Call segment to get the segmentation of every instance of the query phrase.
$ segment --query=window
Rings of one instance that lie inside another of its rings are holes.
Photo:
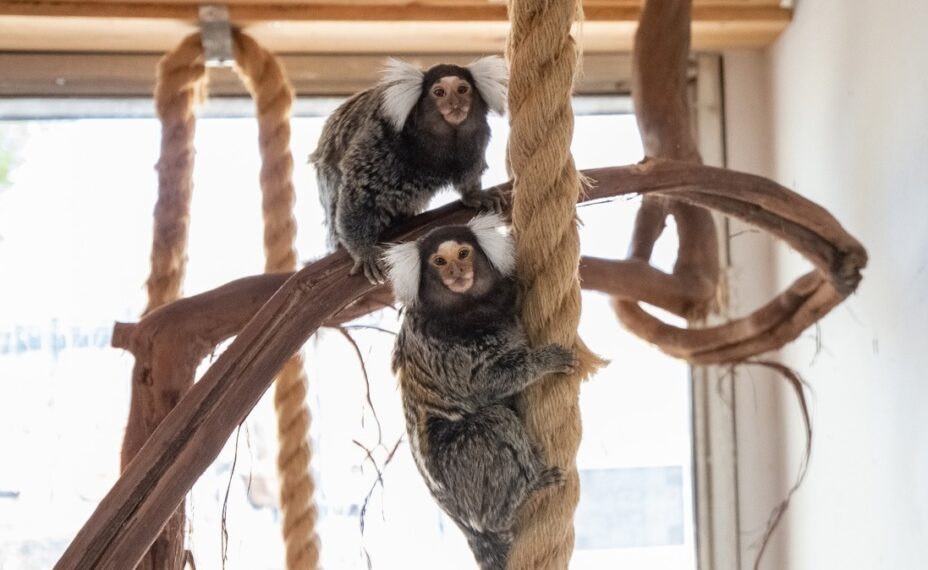
[[[50,568],[118,475],[118,453],[128,408],[132,356],[107,347],[113,320],[135,321],[144,304],[144,280],[147,275],[160,127],[153,118],[0,121],[0,288],[0,377],[8,396],[0,400],[0,537],[0,568]],[[572,568],[582,570],[619,567],[695,569],[692,438],[688,368],[628,335],[616,321],[606,298],[585,292],[581,336],[612,364],[581,389],[584,435],[578,458],[583,493],[576,517],[577,539]],[[404,431],[396,384],[388,367],[396,314],[385,310],[349,328],[368,370],[376,420],[365,400],[366,387],[354,346],[338,331],[323,330],[305,346],[312,412],[313,462],[324,567],[347,568],[474,568],[463,537],[431,500],[403,442],[388,466],[385,459]],[[263,260],[255,121],[237,116],[241,105],[231,104],[199,121],[186,294],[193,294],[262,269]],[[199,569],[221,568],[221,506],[228,486],[228,570],[283,568],[275,469],[276,429],[270,396],[265,397],[241,429],[236,457],[234,438],[193,489],[187,509],[193,520],[190,540]],[[637,128],[624,98],[578,98],[574,153],[579,168],[631,163],[642,157]],[[298,108],[310,112],[292,121],[300,257],[307,260],[324,254],[322,222],[312,169],[304,160],[316,143],[329,103],[306,100]],[[584,255],[623,257],[638,200],[617,200],[581,208]],[[486,186],[505,180],[503,158],[508,126],[504,119],[494,119]],[[655,261],[670,266],[676,251],[671,231],[656,249]],[[364,447],[383,472],[383,485],[377,484],[377,472]],[[455,199],[448,191],[438,201]]]

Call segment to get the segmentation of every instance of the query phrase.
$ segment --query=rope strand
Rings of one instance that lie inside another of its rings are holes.
[[[582,184],[570,153],[573,124],[571,97],[579,51],[569,31],[580,8],[575,0],[541,2],[511,0],[509,6],[511,28],[507,49],[511,72],[509,92],[510,126],[508,157],[514,183],[512,216],[520,275],[524,289],[522,318],[530,340],[535,345],[555,342],[575,347],[580,365],[571,377],[553,376],[533,384],[521,397],[520,408],[529,433],[544,451],[548,462],[562,468],[566,485],[527,502],[521,509],[508,565],[509,570],[566,569],[574,547],[573,514],[579,498],[579,481],[575,460],[582,430],[578,402],[580,380],[596,370],[601,361],[589,351],[576,334],[580,313],[580,289],[578,277],[579,245],[575,206]]]
[[[159,181],[157,202],[154,211],[154,223],[150,274],[146,282],[149,300],[143,315],[180,297],[187,262],[187,241],[193,180],[195,120],[195,108],[206,95],[206,74],[199,34],[185,38],[177,48],[163,57],[158,64],[155,97],[156,110],[162,124],[161,154],[156,167]]]
[[[235,40],[237,71],[255,100],[259,129],[259,139],[262,162],[260,177],[264,226],[265,272],[292,271],[296,269],[297,252],[294,246],[296,224],[293,213],[295,196],[292,180],[293,160],[290,148],[290,113],[294,94],[280,62],[247,35],[236,31]],[[308,437],[311,418],[306,402],[306,377],[301,356],[295,355],[284,367],[275,382],[274,402],[277,419],[279,447],[277,462],[283,518],[282,531],[285,543],[287,569],[292,570],[314,570],[319,560],[319,545],[315,527],[317,514],[313,499],[315,485],[309,469],[311,453]]]

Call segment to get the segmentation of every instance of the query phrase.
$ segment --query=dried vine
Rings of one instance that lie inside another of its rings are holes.
[[[635,97],[646,151],[652,158],[638,165],[584,172],[594,185],[583,199],[594,200],[625,194],[643,194],[628,260],[583,259],[579,269],[584,286],[614,295],[617,315],[629,329],[669,353],[696,363],[737,362],[788,343],[857,288],[868,255],[825,210],[765,178],[700,165],[690,133],[682,80],[689,39],[690,0],[664,0],[645,3],[635,56]],[[187,490],[212,460],[288,359],[319,326],[339,324],[391,302],[389,291],[371,286],[359,277],[347,277],[350,260],[341,250],[293,274],[272,274],[240,280],[204,294],[153,309],[178,295],[183,272],[189,178],[185,173],[192,161],[192,115],[177,112],[165,126],[165,152],[175,152],[176,170],[163,158],[158,170],[174,181],[159,188],[159,208],[168,213],[156,221],[150,307],[139,325],[116,325],[113,343],[134,353],[133,410],[139,412],[135,394],[152,388],[162,421],[147,440],[126,434],[123,474],[58,562],[56,568],[128,568],[140,561],[165,524],[168,531]],[[526,323],[533,338],[574,343],[578,312],[577,249],[573,207],[580,184],[566,148],[572,125],[566,101],[577,53],[568,32],[578,7],[572,0],[539,4],[512,0],[509,55],[513,62],[511,96],[513,130],[509,156],[516,178],[514,225],[520,244],[520,271],[528,283]],[[753,224],[786,241],[813,263],[814,269],[753,314],[713,328],[682,329],[665,324],[639,306],[643,301],[690,318],[702,317],[711,307],[719,275],[715,230],[706,208],[719,211]],[[576,473],[573,462],[579,427],[574,380],[544,384],[530,396],[526,421],[552,458],[569,473],[565,490],[528,507],[521,517],[511,568],[566,567],[572,547],[570,516],[576,502]],[[197,47],[187,40],[176,51],[178,75],[177,96],[191,105],[202,95]],[[656,270],[647,263],[668,214],[676,218],[680,240],[678,258],[671,275]],[[398,231],[394,239],[410,239],[435,226],[463,221],[471,214],[455,204],[417,217]],[[239,336],[181,401],[177,401],[192,383],[195,366],[218,342],[235,334]],[[533,97],[529,88],[546,83],[543,97]],[[130,464],[125,457],[130,442],[138,454]],[[581,351],[587,370],[595,364],[593,356]]]
[[[691,0],[647,0],[644,4],[636,35],[632,63],[632,92],[637,120],[646,157],[669,159],[701,165],[701,159],[692,132],[687,94],[687,61],[690,43]],[[656,241],[664,230],[666,216],[672,215],[676,223],[679,241],[677,259],[670,276],[653,268],[655,285],[688,292],[678,298],[686,301],[683,316],[694,319],[703,318],[712,308],[720,273],[716,229],[710,213],[706,210],[669,197],[649,196],[644,198],[636,219],[629,251],[630,259],[645,263],[649,261]],[[618,307],[632,302],[625,300],[618,300]],[[624,320],[622,311],[618,311],[620,320]]]
[[[163,374],[192,374],[193,366],[186,362],[194,351],[239,332],[235,340],[157,428],[55,565],[56,569],[127,568],[138,562],[196,479],[220,452],[225,441],[266,390],[278,370],[318,327],[330,322],[342,322],[388,303],[389,293],[372,287],[361,277],[346,277],[351,261],[341,250],[292,274],[266,275],[239,280],[202,295],[180,300],[151,313],[138,325],[120,325],[114,332],[114,346],[132,346],[137,357],[135,372],[140,379],[157,369]],[[700,201],[719,193],[742,197],[720,203],[725,212],[774,233],[790,222],[810,232],[804,237],[791,240],[791,244],[812,262],[836,296],[844,297],[855,288],[867,256],[863,248],[826,211],[769,180],[737,172],[669,161],[653,161],[643,164],[582,172],[594,185],[582,199],[592,201],[628,194],[658,194],[705,205]],[[472,214],[456,203],[415,217],[388,238],[395,240],[411,239],[436,226],[465,221]],[[783,307],[775,310],[794,325],[766,336],[782,345],[796,337],[787,331],[798,329],[809,315]],[[174,347],[153,338],[173,335]],[[814,244],[822,240],[830,245],[828,254]],[[150,361],[137,355],[156,350]],[[592,280],[603,282],[601,275]]]

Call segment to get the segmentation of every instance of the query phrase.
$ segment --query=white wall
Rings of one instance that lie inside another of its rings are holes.
[[[810,331],[780,354],[782,360],[799,371],[813,386],[814,445],[808,478],[796,496],[762,568],[798,570],[904,570],[928,567],[928,214],[928,0],[800,0],[793,23],[773,47],[763,52],[725,53],[726,123],[729,167],[767,175],[826,207],[868,248],[871,259],[858,293],[820,322],[821,352],[815,356],[815,332]],[[753,370],[741,375],[738,395],[739,489],[744,569],[752,566],[755,550],[745,549],[760,533],[768,511],[793,479],[802,444],[801,422],[784,387],[771,388],[771,378]],[[741,310],[748,310],[774,291],[763,284],[766,275],[781,289],[808,267],[795,255],[781,247],[773,248],[752,234],[733,239],[735,263],[747,264],[758,273],[742,280]]]

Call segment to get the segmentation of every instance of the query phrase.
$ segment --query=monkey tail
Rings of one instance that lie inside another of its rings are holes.
[[[488,531],[480,532],[465,527],[464,532],[478,565],[481,570],[505,570],[508,555],[512,540],[511,533],[501,533]]]

